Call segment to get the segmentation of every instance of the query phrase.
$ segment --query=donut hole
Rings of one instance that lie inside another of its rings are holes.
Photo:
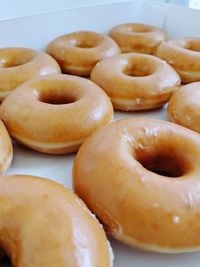
[[[6,68],[16,67],[22,65],[23,65],[31,61],[34,57],[33,53],[28,52],[19,50],[20,51],[16,51],[16,53],[12,53],[8,54],[7,53],[3,56],[0,55],[0,66]]]
[[[186,44],[186,48],[192,51],[199,52],[200,52],[200,40],[192,40],[194,41],[189,41],[187,45]]]
[[[12,265],[12,263],[10,259],[7,255],[4,255],[4,257],[3,255],[1,259],[0,257],[0,266],[9,267],[13,266]]]
[[[89,40],[81,40],[83,41],[78,43],[77,42],[76,47],[83,48],[93,48],[97,46],[98,44],[90,42]]]
[[[53,94],[42,94],[44,95],[40,96],[39,101],[45,103],[54,105],[58,105],[69,104],[73,103],[78,100],[74,97],[75,96],[64,94],[55,93]]]
[[[80,48],[86,49],[90,48],[94,48],[100,44],[102,40],[102,36],[98,34],[91,32],[78,32],[69,39],[70,44],[73,46]]]
[[[186,171],[186,168],[187,164],[184,164],[184,160],[179,157],[176,157],[173,153],[167,154],[163,152],[164,153],[158,153],[152,154],[139,151],[141,152],[136,152],[136,160],[140,162],[145,169],[152,172],[160,175],[169,177],[174,178],[180,177],[184,175]]]
[[[141,62],[134,61],[129,63],[124,69],[123,72],[125,75],[135,77],[143,77],[148,76],[154,73],[155,69],[153,64],[150,65],[148,61],[147,63],[146,61],[141,59]]]

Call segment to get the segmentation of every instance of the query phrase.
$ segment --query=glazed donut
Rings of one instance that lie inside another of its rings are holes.
[[[129,245],[151,251],[171,253],[186,252],[200,249],[200,222],[200,182],[199,178],[200,166],[200,135],[179,125],[164,121],[152,119],[138,119],[127,119],[115,122],[91,135],[81,147],[75,159],[73,171],[73,180],[75,192],[82,198],[87,205],[101,220],[110,234],[117,239]]]
[[[135,52],[143,53],[148,54],[153,54],[158,46],[164,41],[167,39],[167,35],[164,31],[159,28],[153,26],[141,24],[133,23],[128,23],[126,24],[122,24],[115,27],[110,30],[109,35],[119,46],[121,49],[122,53]]]
[[[25,83],[12,92],[3,102],[0,108],[0,115],[10,134],[14,139],[31,148],[42,152],[54,154],[59,154],[75,152],[84,140],[88,136],[97,129],[107,124],[112,120],[113,114],[112,104],[106,94],[96,85],[92,82],[86,79],[62,74],[56,74],[33,79]]]
[[[168,109],[168,114],[169,118],[172,122],[176,123],[200,133],[200,115],[199,111],[200,109],[200,82],[195,82],[197,83],[193,83],[183,86],[178,90],[174,93],[169,102]]]
[[[14,89],[21,84],[36,76],[41,76],[49,74],[60,73],[60,68],[56,61],[53,58],[46,54],[32,49],[19,47],[17,48],[4,48],[0,49],[0,102]]]
[[[6,174],[5,173],[8,169],[11,163],[13,155],[13,150],[11,140],[5,127],[1,120],[0,121],[0,149],[1,153],[0,160],[0,175]],[[1,176],[0,178],[1,180]]]
[[[55,182],[37,177],[19,175],[21,176],[2,176],[0,180],[0,198],[1,202],[0,213],[0,245],[10,258],[13,266],[40,267],[56,267],[54,266],[64,267],[68,266],[75,267],[90,266],[111,267],[112,256],[109,251],[109,246],[103,229],[81,200],[68,190]]]
[[[161,58],[162,59],[167,61],[179,74],[183,83],[189,83],[197,81],[200,81],[200,38],[195,38],[197,39],[186,39],[174,40],[166,42],[165,42],[159,46],[155,54],[156,56]]]
[[[127,111],[148,110],[160,107],[167,102],[180,83],[180,79],[177,73],[165,62],[153,56],[136,53],[130,53],[128,54],[121,54],[102,61],[96,65],[91,74],[91,80],[100,86],[110,97],[115,109]]]
[[[89,76],[92,69],[96,63],[103,59],[120,53],[120,50],[116,43],[109,37],[99,33],[87,31],[79,31],[63,35],[50,42],[46,50],[48,54],[55,58],[60,65],[62,72],[80,76]]]

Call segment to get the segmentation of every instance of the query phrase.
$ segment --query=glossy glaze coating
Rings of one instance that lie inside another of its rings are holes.
[[[0,119],[0,149],[1,153],[0,156],[0,175],[5,174],[5,173],[8,169],[11,163],[13,155],[13,149],[12,145],[11,140],[7,131],[4,125]]]
[[[110,259],[108,243],[103,229],[84,204],[77,196],[62,186],[54,182],[47,179],[37,177],[36,176],[2,176],[0,180],[0,245],[11,259],[13,267],[53,267],[57,266],[62,267],[81,267],[85,266],[98,267],[110,267]]]
[[[41,76],[49,74],[60,73],[60,67],[54,59],[48,55],[42,52],[27,48],[23,48],[17,47],[19,48],[4,48],[0,49],[0,102],[14,89],[21,84],[32,78],[36,76]]]
[[[101,220],[112,236],[125,243],[138,248],[159,252],[167,252],[174,253],[191,251],[200,249],[200,181],[199,177],[200,167],[200,135],[188,129],[169,122],[152,119],[138,118],[140,119],[128,119],[116,121],[100,130],[88,138],[81,147],[75,159],[73,170],[73,180],[75,192],[82,198],[87,205]]]
[[[195,38],[191,39],[187,38],[187,39],[172,40],[172,41],[165,42],[159,46],[155,54],[155,55],[168,62],[179,74],[183,83],[189,83],[197,81],[200,81],[200,38]]]
[[[49,44],[46,50],[48,54],[49,54],[57,60],[60,65],[62,72],[80,76],[89,76],[92,69],[96,63],[103,59],[120,53],[120,50],[117,44],[109,37],[99,33],[88,31],[79,31],[60,36],[51,42]]]
[[[197,83],[191,83],[187,85],[183,86],[173,94],[173,95],[169,102],[168,109],[168,115],[171,121],[198,132],[200,133],[200,82],[195,82]]]
[[[116,109],[127,111],[148,110],[160,107],[169,100],[172,94],[178,87],[180,83],[180,79],[177,73],[164,61],[153,56],[137,53],[130,53],[128,54],[124,54],[118,55],[100,62],[96,65],[91,74],[91,80],[100,86],[110,97],[114,107]]]
[[[150,54],[153,54],[160,43],[161,43],[167,39],[167,35],[164,31],[159,28],[153,26],[142,24],[132,23],[128,23],[126,24],[122,24],[115,27],[110,30],[109,35],[113,40],[115,40],[121,49],[122,53],[135,52]]]
[[[113,114],[112,104],[106,94],[96,85],[92,82],[86,79],[62,74],[56,74],[34,79],[20,86],[5,99],[0,108],[0,115],[6,126],[11,136],[18,141],[29,147],[42,152],[57,154],[68,153],[76,151],[84,140],[97,129],[107,124],[112,120]]]

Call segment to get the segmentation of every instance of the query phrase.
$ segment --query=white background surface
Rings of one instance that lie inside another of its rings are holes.
[[[51,12],[65,9],[70,8],[84,7],[93,5],[97,5],[113,3],[122,2],[126,2],[126,0],[72,0],[36,0],[32,1],[22,0],[1,0],[0,3],[0,19],[6,19],[25,16],[42,13]],[[143,0],[139,1],[143,2]]]
[[[47,7],[47,1],[44,1],[40,4],[44,7],[41,12],[41,6],[35,5],[31,2],[27,1],[26,6],[22,7],[19,14],[4,11],[0,8],[0,16],[6,18],[11,16],[21,16],[45,12],[45,14],[34,15],[5,20],[0,21],[0,47],[13,46],[23,46],[32,47],[38,49],[44,48],[50,40],[61,34],[76,30],[85,29],[95,30],[101,32],[105,32],[110,28],[118,24],[125,22],[142,22],[163,27],[168,32],[171,37],[184,36],[200,36],[200,12],[156,3],[150,3],[137,0],[129,1],[108,1],[104,0],[104,4],[96,6],[91,6],[92,1],[64,1],[59,0],[55,1],[50,1]],[[19,145],[14,144],[14,157],[11,170],[7,174],[28,174],[41,176],[55,180],[71,188],[71,172],[74,155],[56,156],[51,156],[35,152]],[[130,248],[115,241],[112,241],[115,257],[114,267],[180,267],[195,267],[200,266],[200,253],[195,253],[176,255],[169,255],[143,252]],[[165,108],[151,112],[129,113],[122,112],[114,114],[116,119],[138,116],[144,117],[148,116],[154,118],[167,119]],[[3,3],[11,2],[13,11],[19,5],[20,1],[3,0]],[[78,2],[83,6],[83,2],[85,3],[85,7],[77,8],[66,6],[66,3],[78,6]]]

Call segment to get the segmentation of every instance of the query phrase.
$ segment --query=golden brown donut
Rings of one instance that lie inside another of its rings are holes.
[[[168,109],[168,115],[171,121],[198,132],[200,133],[200,82],[195,82],[197,83],[193,83],[183,86],[178,90],[174,93],[169,102]]]
[[[103,59],[120,53],[120,50],[117,44],[109,37],[99,33],[88,31],[79,31],[60,36],[50,42],[46,50],[48,54],[55,58],[60,65],[62,72],[80,76],[89,76],[92,69],[96,63]]]
[[[153,56],[136,53],[130,53],[128,54],[124,54],[118,55],[100,62],[96,65],[91,74],[91,80],[100,86],[110,97],[114,107],[116,109],[127,111],[148,110],[160,107],[169,100],[174,90],[176,90],[180,83],[180,79],[177,73],[165,62]]]
[[[200,81],[200,38],[195,38],[191,39],[187,38],[185,39],[173,40],[166,42],[162,43],[158,48],[155,54],[155,55],[168,62],[179,74],[183,83],[189,83],[197,81]]]
[[[8,169],[11,163],[13,155],[13,149],[12,145],[11,140],[5,127],[1,120],[0,121],[0,149],[1,153],[0,160],[0,175],[5,174],[5,173]],[[1,176],[0,178],[1,180]]]
[[[115,27],[110,30],[109,35],[113,40],[115,40],[121,49],[122,53],[135,52],[150,54],[153,54],[158,46],[164,41],[167,39],[167,35],[164,31],[159,28],[153,26],[142,24],[132,23],[128,23],[126,24],[122,24]]]
[[[174,253],[200,250],[200,181],[199,177],[200,169],[200,135],[179,125],[164,121],[152,119],[138,118],[140,119],[127,119],[117,121],[91,135],[81,147],[75,159],[73,171],[73,180],[75,192],[80,196],[91,210],[99,217],[113,237],[127,244],[141,249],[159,252]]]
[[[77,196],[62,186],[50,180],[37,177],[20,175],[18,176],[2,176],[0,180],[0,199],[1,203],[0,210],[0,246],[10,258],[14,267],[53,267],[57,266],[62,267],[81,267],[85,266],[98,267],[111,267],[112,255],[109,254],[109,246],[103,229],[84,204]]]
[[[88,136],[97,129],[107,124],[112,120],[113,114],[112,104],[106,94],[96,85],[92,82],[83,78],[61,74],[56,74],[33,79],[22,85],[15,90],[5,99],[0,108],[0,116],[4,122],[10,135],[16,140],[29,147],[42,152],[56,154],[70,153],[76,151],[84,140]]]
[[[14,89],[21,84],[32,78],[36,76],[41,76],[49,74],[60,73],[60,68],[56,61],[51,57],[45,53],[41,52],[28,48],[23,48],[19,47],[13,48],[4,48],[0,49],[0,102]]]

